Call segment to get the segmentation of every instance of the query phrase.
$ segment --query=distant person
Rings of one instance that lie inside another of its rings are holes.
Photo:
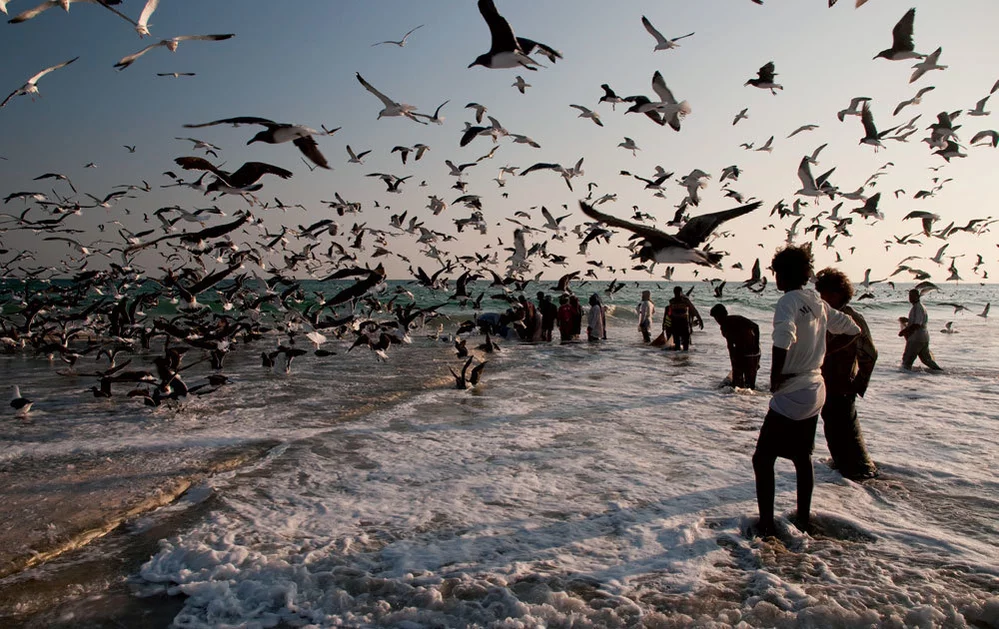
[[[538,302],[538,308],[541,318],[541,341],[551,342],[556,321],[558,308],[552,301],[550,297],[541,291],[537,292]]]
[[[564,343],[572,340],[575,323],[575,309],[570,303],[569,295],[561,295],[559,299],[560,304],[557,313],[557,319],[560,332],[560,340]]]
[[[775,535],[774,510],[775,486],[774,465],[778,457],[790,459],[795,466],[797,485],[797,526],[806,533],[810,526],[810,509],[814,480],[811,458],[818,415],[825,400],[825,387],[820,369],[826,352],[826,333],[857,335],[862,331],[851,318],[827,305],[816,291],[804,288],[812,273],[812,255],[809,247],[788,246],[778,251],[770,263],[775,275],[777,288],[785,294],[777,302],[774,315],[771,384],[772,398],[752,457],[760,519],[758,531],[761,536]]]
[[[645,343],[651,342],[651,332],[652,318],[655,312],[655,307],[651,300],[651,292],[645,289],[642,293],[642,300],[636,309],[638,316],[638,327],[643,337]]]
[[[710,315],[720,326],[722,335],[726,339],[729,353],[732,371],[732,387],[755,389],[761,354],[759,327],[756,323],[741,315],[730,315],[724,305],[718,303],[710,310]]]
[[[523,315],[522,319],[524,326],[522,333],[522,339],[529,342],[534,340],[535,334],[540,334],[540,321],[536,307],[523,295],[519,295],[519,301]]]
[[[573,294],[569,296],[570,305],[573,309],[573,338],[577,339],[581,336],[583,315],[584,315],[583,308],[579,301],[577,296]]]
[[[826,400],[821,412],[826,440],[835,468],[845,477],[855,481],[873,478],[878,473],[868,454],[857,416],[856,395],[864,396],[877,360],[877,353],[868,325],[863,317],[848,305],[854,293],[852,284],[845,274],[835,269],[827,268],[816,274],[815,288],[826,303],[851,317],[861,330],[861,335],[845,336],[827,333],[825,359],[822,366],[822,373],[826,389]]]
[[[606,340],[606,315],[605,310],[598,295],[595,292],[589,299],[590,308],[587,319],[587,339],[592,342]]]
[[[697,321],[703,331],[703,321],[690,299],[684,294],[682,288],[678,286],[674,288],[674,297],[669,301],[668,314],[670,321],[670,329],[674,342],[674,349],[687,351],[689,348],[693,322]]]
[[[904,328],[898,334],[907,340],[902,359],[902,367],[910,371],[917,356],[930,370],[939,371],[943,370],[936,362],[929,347],[928,316],[925,309],[920,300],[920,291],[912,288],[909,292],[909,301],[912,305]]]

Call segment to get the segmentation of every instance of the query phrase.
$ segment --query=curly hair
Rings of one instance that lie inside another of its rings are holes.
[[[801,288],[807,283],[813,273],[813,257],[810,245],[799,246],[789,245],[777,251],[772,260],[771,267],[775,274],[782,276],[788,286],[795,288]]]
[[[841,271],[832,267],[828,267],[818,272],[815,279],[815,289],[820,293],[830,293],[839,294],[845,296],[845,303],[848,303],[854,295],[854,290],[851,282],[847,276]]]

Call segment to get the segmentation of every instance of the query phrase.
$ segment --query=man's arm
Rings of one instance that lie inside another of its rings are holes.
[[[770,388],[771,393],[775,393],[787,377],[782,373],[786,359],[788,350],[774,346],[772,349],[771,383]]]
[[[858,313],[851,309],[849,313],[861,329],[861,333],[857,339],[857,348],[856,352],[857,364],[857,372],[853,381],[854,392],[863,397],[870,381],[878,356],[869,327],[863,317]]]

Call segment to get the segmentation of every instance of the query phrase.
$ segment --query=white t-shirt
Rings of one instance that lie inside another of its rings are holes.
[[[643,300],[638,306],[636,310],[638,314],[639,325],[646,323],[650,324],[655,311],[655,306],[651,301]]]
[[[853,335],[859,334],[861,330],[851,317],[828,306],[814,289],[800,289],[787,292],[778,301],[774,315],[773,346],[787,351],[787,356],[781,373],[790,376],[773,395],[770,404],[771,409],[793,420],[805,419],[817,415],[825,400],[825,388],[821,373],[821,366],[825,356],[826,333]]]

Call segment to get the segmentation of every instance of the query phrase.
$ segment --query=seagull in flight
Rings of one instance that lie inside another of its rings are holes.
[[[247,145],[257,142],[262,142],[270,144],[278,144],[290,141],[315,165],[326,169],[331,169],[325,157],[320,151],[317,143],[313,136],[320,132],[303,126],[287,123],[280,123],[270,120],[257,117],[232,117],[199,124],[185,124],[184,128],[199,128],[221,124],[244,125],[259,125],[264,126],[265,130],[259,132],[248,141]]]
[[[159,0],[147,0],[138,20],[135,24],[135,29],[139,36],[143,37],[150,34],[148,27],[148,20],[158,7]]]
[[[157,76],[164,77],[170,77],[175,78],[196,76],[196,73],[190,72],[173,72],[171,73],[157,73]]]
[[[795,130],[787,136],[788,139],[802,132],[811,131],[818,128],[820,126],[816,124],[808,124],[801,126]]]
[[[860,143],[874,146],[876,151],[878,147],[883,147],[881,140],[898,127],[893,127],[880,133],[875,126],[873,116],[870,110],[868,103],[865,102],[862,110],[862,123],[865,131],[865,135],[860,141]]]
[[[42,77],[51,72],[62,68],[76,61],[79,57],[74,58],[43,70],[28,79],[24,85],[13,91],[0,105],[1,109],[13,98],[18,95],[40,95],[37,87],[37,83]]]
[[[553,61],[562,57],[561,53],[548,46],[532,40],[516,36],[508,21],[500,15],[493,0],[478,0],[478,7],[489,28],[491,36],[491,46],[488,52],[478,56],[468,67],[471,68],[478,65],[491,69],[524,67],[530,70],[535,70],[541,66],[528,55],[536,49]]]
[[[405,116],[418,123],[423,124],[428,124],[417,119],[413,113],[417,108],[414,106],[394,101],[376,89],[369,83],[358,73],[356,73],[356,78],[368,91],[381,100],[385,107],[379,113],[377,118],[388,117]]]
[[[909,59],[922,59],[925,55],[915,52],[913,40],[913,33],[915,12],[915,8],[911,8],[895,26],[892,31],[893,41],[892,47],[883,50],[876,55],[873,59],[883,58],[894,61]]]
[[[12,24],[20,23],[32,19],[43,12],[51,8],[60,7],[68,13],[71,3],[80,3],[95,4],[104,8],[119,16],[133,26],[135,22],[110,5],[115,4],[120,4],[120,1],[104,0],[47,0],[33,8],[21,13],[8,21]],[[4,0],[0,5],[0,9],[6,14],[6,4],[11,0]]]
[[[186,170],[197,170],[208,171],[215,175],[218,179],[206,188],[206,193],[218,191],[239,193],[259,189],[253,186],[263,175],[272,174],[287,180],[292,177],[292,173],[282,168],[262,162],[248,162],[232,173],[225,172],[201,157],[179,157],[173,161]]]
[[[860,108],[861,104],[871,100],[873,100],[869,97],[856,97],[851,99],[849,107],[838,112],[837,117],[841,123],[844,121],[846,115],[852,115],[859,116],[863,113]]]
[[[668,50],[679,47],[678,40],[692,36],[694,32],[685,35],[670,39],[663,36],[651,23],[645,16],[642,16],[641,21],[646,30],[656,39],[656,45],[653,51]]]
[[[176,51],[181,41],[221,41],[229,39],[235,36],[232,32],[229,34],[191,35],[179,36],[162,40],[154,44],[152,44],[133,54],[122,58],[113,66],[120,70],[124,70],[134,63],[138,58],[157,47],[165,47],[172,52]]]
[[[612,110],[616,110],[616,104],[625,102],[625,100],[617,95],[609,85],[605,83],[600,86],[604,91],[604,95],[599,98],[598,103],[608,102],[612,104]]]
[[[936,88],[933,86],[928,86],[919,90],[915,96],[911,99],[900,102],[894,110],[893,115],[898,115],[906,106],[921,104],[921,97]]]
[[[604,126],[600,118],[599,114],[587,108],[587,107],[575,104],[570,104],[569,106],[580,111],[579,118],[590,118],[597,126]]]
[[[748,213],[758,208],[762,202],[757,202],[724,211],[701,215],[690,219],[674,236],[651,227],[630,222],[601,212],[580,200],[580,206],[584,214],[609,226],[626,229],[642,239],[642,243],[633,257],[638,258],[643,261],[652,261],[664,263],[693,263],[701,265],[717,267],[723,257],[720,253],[697,249],[711,234],[722,223]]]
[[[526,88],[533,87],[524,80],[522,76],[518,75],[515,82],[511,85],[517,88],[521,94],[526,94]]]
[[[770,61],[758,70],[758,76],[747,81],[744,85],[750,85],[762,89],[769,89],[775,96],[777,89],[783,90],[783,86],[775,83],[774,79],[776,77],[774,61]]]
[[[987,116],[992,113],[989,111],[985,111],[985,106],[991,95],[990,94],[977,102],[974,109],[967,110],[967,115],[972,116]]]
[[[931,70],[943,70],[948,67],[937,63],[942,52],[942,47],[938,47],[934,52],[924,58],[918,63],[912,66],[915,69],[910,78],[909,83],[913,83],[921,77],[927,72]]]
[[[384,44],[392,44],[396,45],[400,47],[404,47],[408,38],[412,33],[426,25],[422,24],[407,32],[399,41],[395,41],[389,40],[378,42],[371,46],[376,46]]]

